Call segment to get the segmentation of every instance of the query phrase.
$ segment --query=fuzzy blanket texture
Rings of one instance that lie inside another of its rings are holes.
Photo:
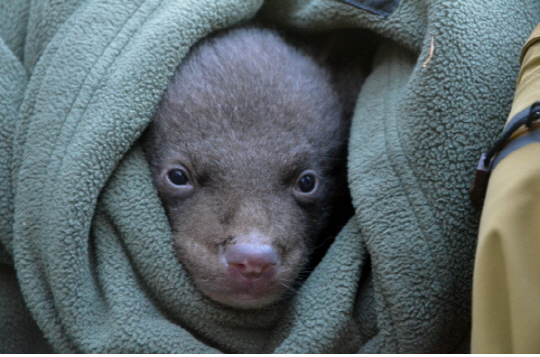
[[[467,194],[479,153],[490,145],[501,129],[512,100],[520,48],[540,17],[540,3],[506,0],[482,1],[450,0],[354,1],[322,0],[136,0],[132,1],[100,0],[10,0],[0,2],[0,293],[0,352],[187,353],[211,352],[290,353],[414,353],[467,352],[469,344],[471,283],[478,214],[469,204]],[[174,254],[170,229],[138,142],[174,70],[195,42],[213,32],[254,19],[295,31],[322,31],[348,27],[369,29],[382,41],[356,105],[349,146],[349,182],[356,213],[292,300],[260,311],[235,310],[215,304],[196,290]]]

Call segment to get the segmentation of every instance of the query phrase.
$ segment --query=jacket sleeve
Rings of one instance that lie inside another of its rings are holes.
[[[540,124],[534,123],[531,129],[523,127],[517,130],[497,159],[491,175],[481,219],[475,265],[473,292],[472,353],[540,353],[540,129]],[[523,49],[521,57],[521,67],[514,100],[507,124],[514,118],[540,99],[540,25],[534,30]]]

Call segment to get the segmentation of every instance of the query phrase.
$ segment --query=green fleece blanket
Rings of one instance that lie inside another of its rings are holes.
[[[516,1],[405,0],[401,1],[275,0],[138,0],[134,1],[92,0],[0,1],[0,305],[0,352],[177,352],[252,352],[311,353],[362,352],[407,353],[466,352],[468,348],[471,279],[478,214],[469,205],[467,193],[479,152],[489,146],[501,126],[511,103],[520,47],[538,20],[540,3]],[[381,36],[381,44],[356,106],[350,140],[349,181],[356,213],[292,300],[260,311],[235,310],[213,303],[196,290],[174,254],[170,229],[138,142],[176,66],[194,43],[213,32],[254,19],[299,31],[319,31],[345,27],[365,28]]]

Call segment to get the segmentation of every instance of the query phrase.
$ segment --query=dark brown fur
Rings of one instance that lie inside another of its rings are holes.
[[[286,43],[273,31],[252,28],[232,30],[204,41],[193,49],[177,70],[164,96],[145,139],[145,151],[152,170],[156,187],[163,202],[172,228],[178,257],[192,277],[197,287],[212,299],[231,306],[256,309],[274,302],[296,281],[315,245],[319,245],[333,211],[336,199],[343,199],[347,195],[344,158],[349,124],[343,117],[343,107],[326,71],[307,56]],[[255,281],[243,282],[229,272],[223,255],[232,245],[241,244],[271,246],[279,255],[279,262],[272,275],[261,283]],[[306,172],[314,174],[318,181],[317,189],[306,194],[300,190],[298,181]],[[180,186],[171,185],[169,173],[175,168],[185,170],[190,182]]]

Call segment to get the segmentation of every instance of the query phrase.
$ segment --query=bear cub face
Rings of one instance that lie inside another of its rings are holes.
[[[151,168],[155,185],[162,200],[171,226],[178,258],[203,293],[215,301],[237,308],[260,308],[276,302],[292,289],[308,260],[312,250],[323,238],[321,234],[329,222],[336,198],[347,187],[344,178],[344,158],[348,128],[343,118],[343,108],[326,71],[307,56],[285,42],[274,31],[252,28],[231,30],[203,41],[192,50],[176,71],[144,140],[145,152]]]

